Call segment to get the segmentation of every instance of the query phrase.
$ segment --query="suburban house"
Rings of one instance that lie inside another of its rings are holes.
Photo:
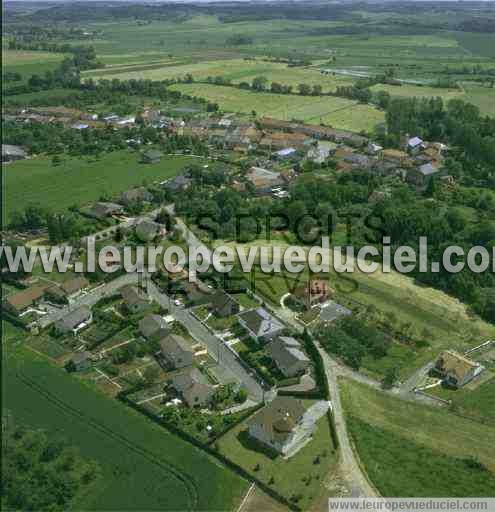
[[[191,185],[192,179],[185,175],[179,175],[171,179],[166,181],[163,185],[168,191],[174,192],[184,190],[188,188]]]
[[[120,292],[126,306],[131,313],[137,313],[143,311],[149,307],[149,302],[147,296],[135,286],[128,285],[121,288]]]
[[[219,290],[212,295],[211,304],[211,308],[215,314],[221,317],[227,317],[239,313],[240,308],[238,303],[228,294],[224,290]]]
[[[6,144],[2,144],[2,163],[7,162],[23,159],[27,158],[27,153],[19,146],[12,145]]]
[[[61,334],[66,334],[71,332],[75,335],[82,329],[91,323],[92,319],[92,314],[91,309],[87,306],[80,306],[63,317],[54,324],[56,331]]]
[[[310,360],[301,349],[301,343],[292,337],[281,336],[267,345],[267,350],[277,367],[285,377],[293,377],[304,373],[310,365]]]
[[[166,229],[163,225],[149,219],[144,219],[135,225],[135,231],[136,235],[142,242],[148,242],[154,240],[156,237],[166,235]]]
[[[325,162],[331,155],[333,155],[337,148],[336,144],[330,141],[317,141],[316,144],[312,145],[307,154],[307,158],[313,162],[321,164]]]
[[[304,304],[308,309],[315,304],[321,303],[327,300],[330,295],[331,289],[327,281],[318,279],[312,279],[304,286],[294,289],[294,296],[304,303]]]
[[[168,325],[166,321],[162,316],[155,314],[151,314],[146,316],[139,321],[138,327],[140,332],[144,337],[148,339],[153,338],[158,339],[162,338],[167,335],[169,330]]]
[[[277,396],[274,400],[259,411],[248,422],[248,431],[250,436],[259,442],[277,452],[285,458],[289,458],[302,448],[310,440],[315,429],[317,420],[323,416],[328,409],[328,402],[317,402],[307,410],[305,408],[301,400],[288,397]]]
[[[124,210],[123,206],[119,204],[108,202],[96,202],[90,209],[88,213],[89,216],[99,219],[103,219],[103,218],[118,214],[122,214]]]
[[[16,293],[9,295],[5,300],[3,304],[4,309],[14,315],[20,315],[30,307],[36,305],[38,301],[42,299],[46,289],[46,286],[42,285],[36,285]]]
[[[136,203],[141,202],[151,202],[153,199],[153,195],[144,187],[138,187],[126,191],[121,194],[121,201],[124,205],[129,207]]]
[[[297,150],[295,148],[291,147],[287,147],[277,151],[274,153],[274,157],[279,160],[282,160],[294,158],[297,154]]]
[[[148,150],[144,152],[143,152],[141,156],[141,161],[144,163],[150,164],[154,164],[159,163],[162,156],[161,152],[157,150]]]
[[[80,276],[68,280],[63,283],[59,285],[55,285],[51,287],[46,291],[47,295],[52,297],[56,300],[62,302],[72,303],[74,299],[78,297],[81,293],[89,287],[89,282],[85,277]]]
[[[425,147],[424,142],[422,139],[416,136],[417,137],[408,138],[406,144],[406,149],[412,154],[416,154],[422,149]]]
[[[86,351],[76,353],[70,360],[70,365],[74,371],[82,371],[91,368],[91,352]]]
[[[485,368],[477,362],[473,361],[457,352],[450,350],[448,350],[441,353],[435,364],[435,371],[443,378],[445,383],[454,387],[459,388],[465,385],[481,373]]]
[[[256,192],[261,195],[271,193],[272,188],[283,185],[284,181],[278,172],[274,172],[260,167],[251,167],[248,171],[246,175],[247,180],[252,184]]]
[[[209,384],[207,378],[196,368],[190,368],[174,376],[172,380],[171,385],[187,404],[189,407],[200,406],[205,406],[210,402],[215,390],[213,386]]]
[[[239,314],[238,317],[240,323],[248,332],[251,337],[262,342],[267,342],[283,332],[284,325],[264,309],[260,307],[261,308],[245,311]]]
[[[172,368],[177,369],[183,368],[192,365],[194,354],[191,347],[183,337],[173,334],[169,334],[160,341],[161,355]]]

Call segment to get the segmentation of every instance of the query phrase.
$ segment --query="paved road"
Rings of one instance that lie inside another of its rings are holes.
[[[163,307],[168,309],[170,313],[180,322],[185,325],[192,336],[199,342],[206,346],[210,355],[222,366],[226,367],[244,386],[249,395],[257,402],[263,400],[263,389],[256,379],[251,376],[241,363],[235,353],[219,338],[213,334],[188,310],[182,306],[176,306],[173,302],[166,294],[161,292],[151,281],[148,281],[148,288],[150,296]]]

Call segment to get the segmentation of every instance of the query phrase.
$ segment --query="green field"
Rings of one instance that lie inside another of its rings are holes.
[[[3,405],[21,425],[45,430],[49,436],[62,437],[78,448],[83,456],[96,462],[101,466],[103,475],[97,489],[77,506],[82,510],[230,510],[239,502],[247,487],[246,483],[202,452],[147,420],[118,402],[107,398],[88,385],[83,384],[65,372],[21,348],[17,348],[15,352],[4,357],[2,372]],[[15,338],[17,334],[10,329],[10,338]]]
[[[50,158],[42,157],[29,160],[18,161],[3,167],[4,218],[7,222],[12,212],[23,209],[30,204],[38,204],[53,211],[62,211],[73,205],[80,205],[97,200],[102,194],[116,194],[134,186],[160,179],[165,179],[176,175],[186,165],[197,160],[190,157],[165,157],[157,164],[150,165],[140,164],[136,152],[118,151],[106,154],[96,161],[87,159],[66,157],[62,164],[54,167]]]
[[[323,482],[337,462],[336,454],[332,450],[332,445],[328,420],[325,416],[318,421],[317,428],[311,441],[287,461],[278,456],[273,458],[257,445],[249,440],[244,423],[233,429],[218,441],[218,445],[220,452],[288,499],[295,495],[303,495],[296,504],[304,510],[308,510],[311,503],[322,491]],[[317,456],[319,461],[314,463]],[[255,469],[259,464],[259,470]]]
[[[455,416],[447,411],[400,400],[362,385],[349,381],[342,381],[342,399],[349,430],[362,463],[372,481],[382,495],[387,496],[492,496],[495,491],[495,428]],[[482,463],[487,470],[476,469],[470,463],[473,459]]]
[[[198,84],[178,84],[171,87],[193,97],[202,97],[212,102],[218,103],[223,110],[241,113],[250,113],[254,110],[259,116],[267,116],[285,120],[295,119],[319,124],[323,119],[334,127],[359,132],[363,130],[371,130],[374,126],[376,121],[382,119],[379,111],[373,107],[365,105],[359,106],[361,115],[354,115],[350,112],[357,103],[351,100],[334,97],[318,97],[274,94],[270,93],[259,93],[243,90],[233,87]]]
[[[458,89],[448,89],[406,84],[399,86],[379,84],[372,87],[371,90],[375,92],[378,91],[384,91],[393,96],[408,97],[440,97],[445,101],[455,98],[462,98],[464,95],[462,91]]]
[[[55,69],[66,55],[57,53],[34,51],[8,50],[2,49],[2,71],[5,72],[7,71],[21,73],[23,80],[28,78],[33,74],[40,74]],[[21,82],[13,82],[8,85],[15,85]]]

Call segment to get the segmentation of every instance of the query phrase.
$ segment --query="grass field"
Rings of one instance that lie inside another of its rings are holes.
[[[342,400],[350,432],[361,461],[373,482],[383,496],[492,496],[495,491],[495,428],[455,416],[445,410],[400,400],[360,384],[349,381],[342,381]],[[474,458],[486,466],[486,471],[476,470],[465,461]]]
[[[103,475],[100,487],[77,506],[80,510],[230,510],[238,504],[247,487],[246,483],[199,450],[150,422],[118,402],[107,398],[88,385],[84,385],[60,369],[19,347],[4,357],[2,373],[3,405],[21,425],[45,430],[49,436],[61,436],[79,449],[83,456],[96,461],[101,466]],[[14,339],[19,335],[9,326],[9,338]]]
[[[281,494],[288,499],[295,495],[303,495],[297,504],[304,510],[308,510],[309,507],[322,491],[323,483],[331,470],[336,465],[337,459],[336,454],[333,452],[328,420],[324,417],[319,420],[318,425],[312,440],[290,459],[284,460],[280,457],[272,458],[265,453],[248,438],[245,425],[241,424],[233,429],[218,441],[218,445],[220,452]],[[320,463],[315,463],[315,458],[319,456]],[[259,464],[259,468],[256,472],[254,468]]]
[[[370,106],[359,106],[362,116],[346,115],[357,104],[353,101],[334,97],[318,97],[274,94],[268,93],[258,93],[242,90],[232,87],[197,84],[178,84],[171,87],[187,95],[205,98],[210,101],[218,103],[223,110],[244,113],[249,113],[254,110],[259,116],[268,116],[284,120],[294,119],[317,123],[322,119],[330,123],[336,128],[343,128],[358,132],[373,129],[373,119],[380,119],[380,112]]]
[[[384,91],[393,96],[408,97],[440,97],[445,101],[449,101],[450,99],[462,97],[465,94],[459,89],[448,89],[406,84],[399,86],[380,84],[371,87],[372,91]]]
[[[7,71],[21,73],[23,80],[28,78],[33,74],[41,74],[47,71],[55,69],[65,56],[64,54],[45,52],[32,51],[12,50],[8,50],[2,49],[2,73]],[[11,85],[19,84],[21,82],[11,82]]]
[[[67,157],[62,165],[54,167],[50,158],[43,157],[15,162],[3,167],[3,193],[4,217],[7,222],[13,211],[21,210],[30,204],[35,203],[54,211],[62,211],[73,205],[79,205],[96,200],[103,194],[113,194],[121,192],[133,186],[159,179],[165,179],[176,175],[185,165],[197,160],[190,157],[163,157],[160,163],[152,165],[139,164],[137,153],[119,151],[106,154],[97,161],[91,161],[87,159]]]

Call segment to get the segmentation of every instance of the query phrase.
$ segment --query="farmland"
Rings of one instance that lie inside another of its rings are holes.
[[[184,94],[197,97],[202,97],[212,102],[216,102],[226,111],[245,113],[250,113],[254,110],[258,115],[273,117],[284,120],[294,119],[316,123],[322,120],[333,121],[332,125],[336,128],[344,128],[355,131],[372,130],[377,121],[381,118],[378,110],[370,106],[364,106],[360,111],[364,116],[345,115],[357,104],[353,101],[334,97],[312,97],[266,93],[258,93],[225,86],[190,84],[179,84],[171,87],[180,91]],[[367,122],[363,123],[363,116]],[[333,117],[337,112],[338,116]]]
[[[3,63],[2,68],[3,72],[13,72],[20,73],[24,81],[34,73],[41,73],[55,69],[63,59],[65,55],[58,53],[54,53],[44,52],[8,50],[2,49],[2,57]]]
[[[83,385],[62,371],[19,347],[4,359],[2,372],[4,405],[20,423],[45,430],[50,435],[57,435],[65,438],[78,447],[82,455],[96,461],[101,465],[103,476],[100,487],[78,505],[85,510],[159,510],[220,509],[231,508],[245,491],[247,484],[195,448],[152,424],[116,401],[111,401],[87,385]],[[15,339],[16,333],[10,332],[10,336]]]
[[[188,157],[167,157],[162,159],[160,163],[152,165],[140,164],[138,154],[125,151],[119,151],[106,154],[98,160],[67,157],[60,166],[53,166],[49,158],[44,157],[12,163],[3,169],[4,216],[7,220],[14,210],[20,210],[31,204],[39,204],[53,211],[62,211],[72,205],[79,205],[96,200],[104,194],[119,193],[133,186],[159,179],[163,180],[174,176],[187,164],[198,160]]]
[[[386,395],[360,384],[342,381],[343,403],[351,436],[362,463],[366,469],[370,478],[381,494],[387,496],[491,496],[495,490],[495,431],[493,427],[454,416],[447,411],[403,401]],[[471,464],[472,460],[481,462],[487,469],[477,469]]]

